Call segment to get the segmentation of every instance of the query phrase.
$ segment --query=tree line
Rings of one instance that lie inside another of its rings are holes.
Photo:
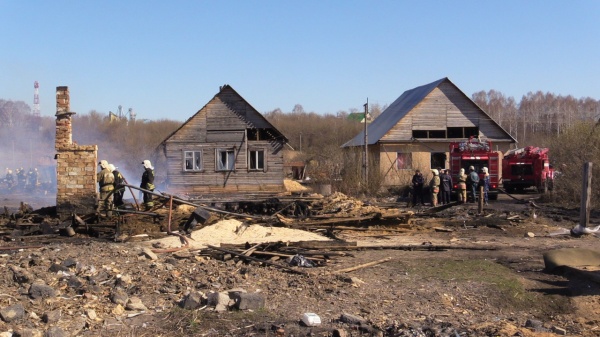
[[[526,144],[533,141],[537,141],[540,137],[554,137],[562,134],[580,122],[597,121],[600,116],[600,101],[587,97],[578,99],[570,95],[566,96],[544,93],[540,91],[526,93],[518,103],[513,97],[508,97],[496,90],[475,92],[472,96],[472,100],[492,117],[503,128],[522,144]]]

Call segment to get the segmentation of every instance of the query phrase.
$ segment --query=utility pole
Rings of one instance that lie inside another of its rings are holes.
[[[368,136],[367,129],[368,122],[367,124],[368,110],[368,97],[367,99],[367,103],[364,104],[364,154],[363,158],[364,158],[363,164],[364,170],[363,169],[364,174],[364,178],[365,188],[368,186]]]

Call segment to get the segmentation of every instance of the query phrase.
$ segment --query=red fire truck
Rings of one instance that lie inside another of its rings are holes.
[[[520,192],[529,187],[536,187],[539,192],[545,192],[553,189],[554,170],[550,164],[548,154],[549,150],[546,148],[541,148],[530,146],[522,148],[508,151],[504,156],[502,168],[502,183],[507,192],[512,193],[515,189]]]
[[[459,142],[450,142],[450,170],[453,181],[453,190],[457,190],[458,175],[461,168],[465,168],[465,173],[468,174],[470,165],[474,167],[475,171],[479,173],[480,179],[484,179],[482,171],[483,167],[487,167],[490,175],[490,185],[488,195],[490,200],[496,200],[498,196],[498,189],[500,178],[500,173],[501,157],[499,151],[493,151],[491,141],[487,140],[483,140],[473,136],[467,140]],[[467,193],[470,193],[469,188]]]

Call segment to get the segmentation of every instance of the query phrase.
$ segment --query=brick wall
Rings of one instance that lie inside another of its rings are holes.
[[[55,143],[57,166],[57,198],[56,203],[58,216],[66,216],[72,213],[86,214],[95,212],[97,202],[96,181],[97,153],[97,145],[78,145],[72,141],[72,127],[71,118],[75,113],[70,111],[70,100],[68,87],[62,86],[56,88],[56,134]]]

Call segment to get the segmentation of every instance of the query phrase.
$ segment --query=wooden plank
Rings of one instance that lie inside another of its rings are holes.
[[[246,256],[242,254],[229,250],[214,246],[210,245],[207,245],[209,248],[220,251],[237,256],[243,259],[262,263],[280,268],[296,273],[305,275],[309,275],[306,272],[286,266],[277,264],[272,262],[255,258],[250,256]]]
[[[391,260],[391,256],[383,259],[367,263],[352,267],[339,270],[332,272],[335,273],[344,273],[349,272],[368,267],[376,265],[387,262]]]
[[[343,241],[345,242],[335,241],[319,241],[313,240],[311,241],[289,242],[288,247],[310,248],[313,249],[327,248],[336,247],[356,247],[358,242],[351,242]]]

